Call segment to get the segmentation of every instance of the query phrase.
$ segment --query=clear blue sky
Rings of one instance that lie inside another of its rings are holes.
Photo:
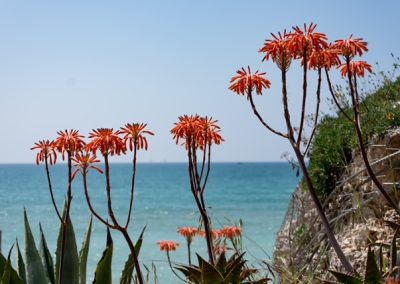
[[[178,115],[195,113],[212,116],[219,120],[226,143],[214,148],[214,161],[279,161],[281,153],[290,150],[287,142],[266,132],[252,114],[248,103],[243,97],[235,96],[228,90],[229,80],[238,68],[248,65],[267,72],[274,86],[265,96],[256,99],[261,111],[275,128],[284,129],[281,111],[278,70],[272,63],[261,63],[262,55],[257,52],[269,34],[296,25],[313,22],[318,24],[318,30],[327,34],[331,40],[348,37],[351,33],[368,41],[370,50],[365,59],[372,63],[379,61],[382,69],[388,69],[392,63],[390,52],[400,55],[400,43],[398,17],[400,1],[162,1],[0,1],[0,120],[2,124],[0,146],[0,163],[19,162],[34,162],[34,154],[29,149],[38,139],[54,139],[58,130],[74,128],[86,134],[93,128],[104,127],[117,128],[128,122],[146,122],[156,136],[149,138],[150,150],[140,154],[140,161],[185,161],[184,149],[175,145],[169,132]],[[297,109],[300,86],[298,82],[299,72],[292,70],[289,76],[295,78],[290,87],[293,110]]]

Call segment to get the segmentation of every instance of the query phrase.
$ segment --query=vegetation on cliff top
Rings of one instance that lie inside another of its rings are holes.
[[[310,155],[309,170],[317,191],[322,198],[326,197],[335,187],[337,181],[343,173],[346,166],[351,160],[353,149],[358,149],[358,141],[352,124],[344,115],[339,112],[334,115],[326,115],[322,120],[318,128],[317,134],[313,143],[312,150]],[[400,125],[400,76],[395,80],[389,80],[387,73],[381,73],[370,78],[371,82],[376,86],[380,86],[374,91],[369,92],[363,91],[363,100],[361,104],[362,122],[362,130],[364,137],[364,141],[369,142],[372,135],[382,135],[389,129]],[[341,102],[349,115],[352,115],[351,110],[347,101]],[[340,95],[341,89],[337,87],[337,93],[339,98],[345,97]],[[396,70],[398,65],[394,65]]]

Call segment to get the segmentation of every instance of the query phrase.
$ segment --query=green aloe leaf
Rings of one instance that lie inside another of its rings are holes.
[[[218,259],[216,266],[217,270],[223,275],[225,274],[226,270],[227,262],[225,254],[225,252],[222,252]]]
[[[62,283],[79,284],[79,259],[78,255],[75,235],[73,226],[72,222],[70,218],[68,218],[66,228],[61,223],[57,242],[56,257],[56,272],[55,270],[56,278],[56,282],[59,283],[60,275],[61,256],[62,244],[62,238],[65,228],[66,230],[65,235],[65,244]],[[63,219],[65,219],[66,209],[66,204],[65,202],[63,215]]]
[[[202,276],[202,283],[214,283],[216,284],[223,283],[224,278],[223,277],[217,269],[205,260],[199,255],[197,254],[198,259]]]
[[[353,284],[363,284],[362,280],[357,276],[346,273],[339,272],[337,271],[329,270],[336,278],[340,283]]]
[[[40,240],[39,253],[42,259],[43,264],[45,269],[45,271],[48,281],[52,284],[56,283],[55,282],[54,264],[53,259],[49,250],[41,224],[39,222],[40,234],[41,235]]]
[[[0,281],[0,284],[24,284],[24,281],[19,277],[17,273],[12,267],[10,257],[12,250],[14,245],[13,245],[10,250],[6,261],[5,263],[3,275]]]
[[[225,283],[227,284],[232,283],[240,283],[241,278],[240,280],[241,273],[243,269],[244,265],[246,261],[242,260],[240,261],[235,261],[233,265],[230,268],[230,269],[225,277],[224,282]]]
[[[24,214],[25,236],[25,248],[26,270],[26,280],[28,284],[47,283],[47,279],[45,275],[45,270],[44,268],[32,234],[26,212],[24,209]]]
[[[19,277],[17,272],[10,266],[11,272],[11,282],[9,283],[16,284],[22,284],[27,283]],[[1,280],[4,273],[5,268],[6,269],[7,260],[0,252],[0,282],[1,284]]]
[[[19,246],[18,240],[16,240],[16,258],[18,274],[21,279],[25,282],[26,282],[26,271],[24,262]]]
[[[364,277],[364,284],[372,284],[381,283],[382,279],[382,276],[379,270],[379,268],[375,260],[375,255],[373,250],[369,247],[368,250],[367,258],[367,262]]]
[[[0,281],[0,284],[12,284],[11,279],[11,264],[10,259],[7,259],[6,263],[5,264],[4,271],[2,277]]]
[[[128,259],[126,262],[123,270],[121,275],[120,284],[129,284],[131,283],[134,269],[134,263],[133,258],[131,254],[130,253]],[[139,256],[140,250],[142,245],[144,232],[146,228],[146,225],[142,230],[142,231],[137,241],[136,240],[135,249],[136,255]]]
[[[202,272],[200,269],[200,268],[193,266],[175,266],[175,268],[183,273],[187,279],[196,284],[201,283],[202,279]]]
[[[93,283],[100,284],[111,284],[112,282],[112,268],[111,270],[112,262],[113,246],[113,242],[109,228],[107,228],[107,243],[106,248],[103,253],[102,257],[98,263],[97,266]]]
[[[14,246],[13,244],[10,250],[5,264],[4,271],[2,277],[0,281],[0,284],[11,284],[11,270],[12,270],[10,258],[11,253]]]
[[[82,247],[79,253],[79,284],[86,284],[86,279],[87,261],[90,243],[91,234],[92,228],[92,218],[91,216],[89,223],[82,246]]]

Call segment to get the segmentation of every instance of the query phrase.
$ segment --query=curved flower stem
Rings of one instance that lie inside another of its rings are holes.
[[[331,95],[333,100],[334,100],[335,104],[339,110],[350,122],[354,123],[354,121],[345,111],[341,106],[336,97],[335,93],[334,93],[332,85],[330,79],[329,73],[327,68],[325,68],[325,72],[329,89]]]
[[[288,138],[288,134],[284,134],[274,129],[265,122],[262,117],[259,113],[256,107],[252,97],[252,91],[250,90],[248,90],[247,94],[254,113],[261,123],[270,131],[275,134],[284,138]]]
[[[108,154],[106,154],[102,156],[104,156],[105,166],[106,183],[107,201],[108,209],[108,213],[112,221],[116,227],[120,227],[120,226],[115,216],[114,212],[112,208],[111,186],[110,179],[110,169],[109,165]]]
[[[171,269],[171,270],[176,277],[182,281],[186,283],[186,280],[180,277],[176,272],[172,265],[170,258],[169,251],[165,252],[167,253],[167,257],[168,263]]]
[[[299,130],[298,136],[296,144],[299,149],[302,138],[302,133],[304,125],[305,117],[305,112],[307,97],[307,48],[307,44],[304,48],[303,55],[303,96],[301,112],[301,116]]]
[[[289,109],[288,102],[287,92],[286,75],[287,71],[283,69],[281,73],[282,87],[282,100],[284,108],[284,115],[286,123],[288,133],[286,137],[287,138],[292,141],[294,141],[294,133],[293,128],[291,122]]]
[[[90,210],[93,215],[106,226],[112,229],[116,229],[117,228],[113,225],[109,223],[100,216],[94,209],[91,202],[88,190],[87,181],[87,177],[86,173],[83,173],[82,176],[83,176],[84,190],[86,200]]]
[[[313,138],[315,134],[317,126],[319,113],[320,101],[321,83],[322,79],[321,72],[321,68],[318,68],[318,77],[317,90],[317,94],[316,92],[317,98],[316,109],[314,118],[314,122],[311,134],[308,140],[308,142],[305,149],[303,153],[303,156],[306,156],[308,151],[309,150],[312,143]]]
[[[136,159],[137,149],[136,140],[134,144],[133,162],[132,175],[131,188],[130,199],[130,203],[127,220],[125,225],[125,229],[127,229],[131,218],[131,214],[133,206],[134,196],[135,183],[136,169],[136,164],[137,160]]]
[[[134,262],[134,266],[136,270],[137,279],[139,284],[143,284],[144,283],[140,265],[136,251],[133,243],[130,237],[126,228],[121,226],[118,222],[115,216],[112,206],[111,188],[110,175],[110,169],[109,165],[108,154],[105,154],[104,157],[105,164],[106,186],[107,195],[108,213],[115,227],[115,229],[122,233],[130,249],[131,254]]]
[[[206,237],[207,248],[210,262],[213,266],[215,262],[214,257],[213,250],[212,235],[210,225],[210,221],[207,212],[201,188],[199,188],[198,184],[195,179],[196,179],[195,168],[194,159],[193,157],[197,154],[192,152],[193,151],[192,147],[188,147],[188,168],[191,187],[191,190],[202,219],[204,226]]]
[[[64,219],[62,223],[62,228],[61,249],[60,257],[59,278],[59,283],[62,284],[64,268],[65,253],[66,237],[68,225],[68,222],[70,222],[70,216],[69,218],[72,199],[72,162],[71,151],[67,151],[68,167],[68,185],[67,196],[66,213]]]
[[[46,154],[45,161],[45,166],[47,177],[48,184],[51,197],[52,202],[57,215],[57,216],[62,224],[63,221],[61,215],[56,204],[53,192],[51,180],[49,167],[48,165],[48,161],[47,156]]]
[[[344,254],[335,236],[323,209],[321,203],[318,198],[306,165],[303,154],[302,154],[300,149],[297,145],[297,142],[294,137],[294,132],[291,123],[290,118],[290,114],[288,105],[287,94],[286,72],[283,68],[281,75],[282,75],[282,98],[284,110],[284,116],[286,123],[288,134],[287,138],[289,141],[294,151],[298,161],[304,177],[307,186],[312,199],[316,208],[318,214],[324,227],[325,231],[331,245],[335,251],[340,261],[346,270],[348,272],[353,273],[354,269]],[[250,95],[251,98],[251,92]]]
[[[200,173],[200,177],[199,179],[201,184],[201,180],[203,179],[203,174],[204,172],[206,157],[208,140],[207,142],[207,135],[205,135],[204,147],[202,161],[202,165]],[[206,132],[205,134],[207,134]]]
[[[205,187],[207,183],[211,168],[211,143],[209,143],[208,146],[208,155],[206,175],[204,181],[204,182],[201,188],[201,193],[203,196],[204,190],[205,192]]]
[[[290,141],[297,157],[301,169],[311,196],[313,200],[319,216],[325,229],[325,232],[331,244],[343,266],[347,272],[353,273],[354,269],[347,258],[344,254],[335,236],[327,218],[322,207],[321,203],[318,198],[310,176],[309,175],[306,164],[305,165],[304,158],[300,151],[295,144],[294,141]]]
[[[350,59],[348,56],[346,59],[350,92],[351,97],[355,123],[354,124],[357,136],[359,143],[359,147],[362,157],[366,169],[368,174],[375,185],[386,200],[392,209],[393,208],[400,215],[400,210],[398,206],[395,202],[385,190],[383,186],[374,173],[369,161],[367,152],[365,148],[363,136],[361,128],[361,117],[359,105],[358,94],[355,90],[353,85],[352,74],[350,66]]]

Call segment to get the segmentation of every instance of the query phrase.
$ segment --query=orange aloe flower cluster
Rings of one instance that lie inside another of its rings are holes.
[[[364,52],[368,51],[367,44],[362,38],[353,38],[352,34],[348,39],[335,40],[334,44],[330,44],[327,37],[324,33],[316,32],[316,24],[307,25],[302,29],[296,25],[291,32],[283,31],[285,32],[275,34],[271,33],[272,39],[267,39],[262,48],[258,51],[264,54],[263,61],[271,59],[282,70],[287,72],[293,59],[301,59],[301,64],[306,66],[310,69],[321,69],[325,68],[328,70],[332,67],[340,68],[342,76],[346,75],[348,69],[346,64],[341,64],[340,55],[351,59],[357,55],[361,56]],[[257,95],[261,95],[263,90],[270,88],[271,82],[264,76],[265,74],[258,71],[252,74],[249,66],[246,71],[243,67],[237,71],[237,75],[233,76],[230,81],[229,89],[240,95],[248,94],[255,89]],[[360,77],[365,76],[365,71],[372,72],[372,67],[365,61],[353,62],[350,66],[352,73]]]
[[[171,241],[167,241],[163,240],[156,243],[159,245],[160,251],[166,251],[167,253],[171,251],[177,251],[175,250],[179,247],[179,243]]]
[[[316,24],[311,23],[308,27],[305,23],[303,31],[299,26],[293,27],[293,32],[287,34],[287,38],[288,38],[287,42],[288,48],[294,58],[303,58],[304,54],[309,55],[314,51],[319,51],[324,49],[328,46],[327,37],[324,33],[315,32]]]
[[[39,151],[36,156],[36,163],[38,166],[40,162],[45,162],[45,160],[49,159],[50,164],[52,165],[56,163],[57,158],[57,154],[56,154],[54,142],[49,140],[41,140],[37,142],[36,142],[34,147],[31,148],[31,150],[35,150],[38,149]]]
[[[83,150],[86,144],[83,140],[84,136],[80,134],[78,130],[75,130],[71,129],[70,131],[66,130],[57,132],[58,136],[56,140],[55,139],[54,144],[58,152],[62,153],[62,158],[64,161],[64,156],[65,152],[69,153],[71,156],[75,156],[75,155]]]
[[[278,67],[282,70],[288,70],[291,64],[292,56],[287,44],[288,34],[285,29],[282,35],[280,32],[276,35],[273,33],[271,33],[272,39],[266,40],[263,47],[258,51],[265,53],[263,60],[264,62],[270,59],[277,64]]]
[[[102,174],[103,172],[101,169],[93,165],[100,162],[95,155],[90,152],[86,152],[85,154],[78,154],[77,153],[75,157],[72,157],[72,161],[76,162],[75,163],[74,165],[76,168],[73,174],[72,175],[72,179],[74,179],[79,172],[83,175],[85,175],[88,173],[89,169],[93,169]]]
[[[325,48],[320,50],[316,50],[312,51],[308,59],[308,65],[310,69],[318,70],[319,69],[325,68],[328,70],[332,67],[336,67],[340,65],[341,63],[339,56],[339,50],[335,49],[332,45],[329,45],[329,46]]]
[[[221,235],[226,238],[233,239],[237,237],[241,236],[242,232],[242,230],[240,227],[236,226],[226,226],[221,229]]]
[[[213,229],[211,232],[212,237],[214,240],[220,238],[222,236],[221,231],[222,230],[217,229]],[[205,230],[204,232],[203,230],[198,232],[198,235],[202,237],[206,237],[206,235]]]
[[[372,66],[365,61],[350,61],[349,65],[350,67],[351,74],[355,75],[359,77],[364,77],[366,71],[370,73],[372,73]],[[348,67],[346,63],[341,65],[340,64],[342,78],[343,77],[346,77],[348,74]]]
[[[134,146],[138,149],[143,149],[147,150],[148,148],[148,143],[147,138],[143,134],[154,135],[154,133],[145,129],[147,125],[148,124],[142,123],[129,123],[122,127],[121,128],[120,134],[124,135],[123,138],[124,144],[125,142],[125,147],[128,148],[128,144],[131,152],[133,150]]]
[[[178,118],[180,122],[173,124],[175,125],[171,131],[176,142],[177,145],[181,139],[184,140],[183,144],[187,150],[189,146],[193,145],[197,148],[202,148],[207,145],[215,144],[219,144],[224,140],[220,134],[220,128],[217,123],[218,121],[211,118],[206,117],[202,117],[198,115],[183,115]]]
[[[182,228],[178,228],[177,232],[181,235],[186,238],[189,243],[192,242],[193,238],[199,233],[199,231],[197,227],[180,227]]]
[[[119,155],[126,152],[125,146],[122,139],[119,135],[121,131],[113,131],[113,128],[100,128],[96,129],[93,129],[93,132],[89,133],[89,137],[91,140],[87,145],[86,150],[90,151],[95,154],[98,149],[103,156],[109,155],[113,156],[114,155]]]
[[[348,39],[344,39],[336,40],[333,46],[335,48],[339,50],[343,56],[352,58],[353,57],[359,55],[357,56],[362,56],[364,53],[368,51],[367,42],[366,42],[361,38],[353,38],[352,34]]]
[[[212,231],[212,235],[213,239],[226,238],[232,239],[237,237],[241,236],[242,232],[242,231],[241,227],[235,226],[226,226],[220,229],[213,229]],[[205,237],[205,232],[203,231],[199,231],[198,234],[203,237]]]
[[[237,71],[237,75],[233,77],[230,82],[231,84],[229,89],[235,92],[240,95],[248,95],[251,91],[255,90],[257,95],[262,95],[263,89],[267,89],[271,87],[271,83],[268,79],[264,78],[265,72],[261,73],[257,70],[253,75],[249,66],[246,71],[243,67],[242,69]]]

